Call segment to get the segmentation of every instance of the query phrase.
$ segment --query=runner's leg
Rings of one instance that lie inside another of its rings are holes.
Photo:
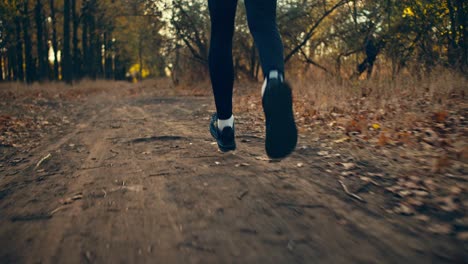
[[[254,38],[255,43],[258,50],[264,76],[267,76],[270,71],[277,70],[282,74],[284,74],[283,44],[276,22],[276,16],[277,0],[245,0],[246,10],[249,28]]]
[[[276,23],[276,14],[277,0],[245,0],[248,22],[250,30],[254,38],[259,53],[265,80],[262,89],[262,103],[265,115],[265,124],[266,128],[265,147],[268,156],[272,158],[284,158],[294,150],[297,143],[297,129],[295,123],[292,104],[292,92],[290,87],[284,80],[284,70],[283,47],[282,41]]]
[[[211,22],[211,36],[209,54],[209,69],[218,117],[220,119],[229,119],[232,115],[232,100],[234,76],[234,72],[232,54],[232,41],[234,30],[234,26],[237,2],[237,0],[208,0]]]

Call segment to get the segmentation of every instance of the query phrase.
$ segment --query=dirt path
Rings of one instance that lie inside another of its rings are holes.
[[[382,214],[384,209],[375,202],[362,203],[346,195],[334,176],[326,172],[327,164],[316,155],[320,148],[305,137],[301,138],[298,151],[289,158],[280,162],[270,162],[264,158],[263,135],[242,130],[242,115],[238,119],[238,149],[235,153],[219,154],[207,130],[208,117],[212,108],[211,98],[199,97],[137,98],[110,101],[95,101],[87,103],[70,131],[60,135],[52,135],[31,153],[16,154],[16,158],[22,158],[20,163],[6,168],[0,174],[0,263],[403,263],[439,263],[462,262],[467,256],[464,246],[452,239],[423,232],[403,218]],[[51,157],[46,159],[36,168],[37,162],[50,153]]]

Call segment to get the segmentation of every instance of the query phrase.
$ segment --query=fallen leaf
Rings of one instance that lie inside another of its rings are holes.
[[[382,178],[385,176],[381,173],[367,173],[368,176],[373,177]]]
[[[405,189],[406,190],[402,190],[398,192],[398,195],[402,197],[404,197],[408,196],[412,194],[412,191]]]
[[[457,239],[464,241],[468,241],[468,232],[462,232],[458,233],[456,237],[457,237]]]
[[[356,174],[352,171],[345,171],[340,174],[345,177],[353,176]]]
[[[456,186],[451,186],[450,189],[449,188],[451,194],[457,195],[462,193],[462,189],[460,187]]]
[[[440,157],[435,159],[433,163],[432,172],[435,173],[440,172],[445,168],[449,167],[451,165],[451,161],[449,159],[447,155],[444,155]]]
[[[426,215],[417,215],[413,217],[415,218],[414,219],[424,222],[427,222],[431,219]]]
[[[287,245],[288,250],[293,251],[295,247],[295,244],[293,240],[289,240],[288,244]]]
[[[441,123],[445,122],[445,121],[448,116],[448,112],[446,111],[440,111],[433,114],[433,119],[437,122]]]
[[[404,215],[413,215],[414,213],[414,209],[410,206],[405,204],[401,204],[398,207],[394,208],[394,212]]]
[[[439,138],[437,134],[434,130],[431,129],[427,129],[424,131],[424,135],[422,139],[425,142],[431,145],[435,145]]]
[[[139,192],[143,190],[144,190],[144,189],[143,185],[131,185],[129,186],[123,186],[122,188],[130,191]]]
[[[457,157],[459,160],[463,162],[468,163],[468,146],[466,146],[461,149],[457,151]]]
[[[340,143],[345,142],[350,140],[350,138],[348,137],[344,137],[340,139],[333,141],[336,143]]]
[[[320,151],[316,153],[320,156],[328,156],[329,154],[329,152],[327,151]]]
[[[341,164],[345,169],[346,170],[350,170],[356,167],[356,164],[354,163],[341,163]]]
[[[430,194],[428,192],[420,190],[414,190],[413,193],[415,196],[422,197],[426,197]]]
[[[468,229],[468,216],[465,216],[467,217],[456,219],[455,221],[455,225],[463,229]]]
[[[80,194],[77,194],[71,197],[63,199],[60,199],[59,202],[63,204],[70,204],[77,200],[79,200],[83,198],[83,196],[80,192]]]
[[[402,184],[402,185],[406,187],[406,188],[413,189],[419,189],[420,185],[417,184],[411,181],[407,181]]]
[[[416,208],[422,207],[424,204],[420,199],[416,199],[416,198],[411,197],[407,199],[406,198],[405,202],[412,206]]]
[[[357,122],[356,120],[352,120],[348,122],[345,127],[346,133],[349,134],[352,132],[354,132],[361,133],[362,131],[360,122]]]
[[[387,144],[389,144],[390,140],[388,136],[385,133],[381,132],[379,136],[378,143],[378,145],[383,146]]]
[[[437,224],[433,224],[428,227],[428,230],[433,233],[437,234],[446,235],[450,234],[452,231],[452,227],[451,225],[446,223],[439,224],[435,223]]]
[[[439,197],[434,199],[434,201],[439,208],[444,211],[449,212],[453,212],[458,210],[459,209],[459,205],[455,203],[454,198],[455,197],[448,196],[446,197]]]

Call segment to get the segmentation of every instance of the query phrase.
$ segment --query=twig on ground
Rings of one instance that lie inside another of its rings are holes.
[[[325,207],[323,205],[315,204],[302,204],[288,203],[280,202],[275,204],[278,206],[290,207],[307,208],[321,208]]]
[[[338,180],[346,194],[364,203],[366,203],[366,201],[362,198],[359,196],[355,194],[350,192],[345,184],[340,180]]]
[[[110,152],[117,154],[119,154],[119,152],[112,149],[110,149]]]
[[[81,200],[83,197],[84,196],[80,193],[77,194],[71,197],[63,199],[60,199],[60,203],[64,204],[67,205],[65,204],[70,204],[77,200]]]
[[[446,174],[447,177],[457,180],[464,181],[468,181],[468,178],[463,177],[450,174]]]
[[[77,168],[77,170],[84,170],[95,169],[99,168],[108,167],[108,165],[100,165],[102,166],[87,167],[81,168]]]
[[[179,158],[183,158],[192,159],[195,158],[216,158],[220,156],[212,155],[200,155],[198,156],[183,156]]]
[[[264,137],[253,135],[239,135],[238,138],[243,138],[245,139],[250,138],[255,139],[264,140]]]
[[[112,159],[119,155],[119,152],[112,149],[110,149],[110,152],[114,154],[115,155],[112,155],[109,157],[104,160],[107,160]]]
[[[61,206],[60,206],[50,212],[50,214],[51,216],[57,212],[62,210],[68,207],[64,205],[63,205]]]
[[[21,171],[14,171],[16,172],[7,173],[6,176],[12,176],[17,174]]]
[[[237,198],[240,200],[242,200],[244,196],[248,194],[249,191],[247,190],[246,190],[242,191],[242,192],[238,194]]]
[[[168,172],[160,172],[162,173],[150,174],[149,173],[148,177],[157,177],[170,175],[170,173]]]
[[[108,140],[123,139],[128,139],[125,137],[109,137],[104,139]]]
[[[46,177],[54,175],[61,173],[57,171],[53,172],[52,172],[41,175],[38,176],[42,177]]]
[[[36,165],[35,168],[36,170],[43,162],[51,157],[51,154],[49,153],[40,160],[39,161]]]

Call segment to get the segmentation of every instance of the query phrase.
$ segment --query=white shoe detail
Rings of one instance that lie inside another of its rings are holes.
[[[267,84],[267,79],[265,79],[262,86],[261,95],[263,97]]]

